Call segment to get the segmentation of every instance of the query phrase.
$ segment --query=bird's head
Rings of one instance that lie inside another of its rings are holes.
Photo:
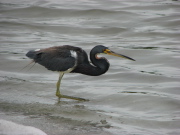
[[[97,53],[101,53],[110,55],[120,57],[131,60],[135,61],[135,60],[127,56],[120,54],[114,52],[109,49],[109,48],[102,45],[98,45],[94,47],[94,51],[95,49]]]

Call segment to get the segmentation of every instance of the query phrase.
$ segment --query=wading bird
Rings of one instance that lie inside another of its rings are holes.
[[[94,76],[98,76],[104,74],[108,70],[110,65],[107,59],[103,57],[98,57],[97,55],[102,53],[105,54],[111,55],[124,58],[135,61],[135,60],[131,58],[121,54],[118,54],[112,51],[106,47],[102,45],[98,45],[93,48],[90,52],[90,59],[92,63],[91,65],[88,59],[87,53],[82,49],[81,48],[68,45],[63,45],[65,46],[56,46],[44,49],[38,49],[29,51],[26,55],[28,57],[33,60],[33,62],[37,63],[52,71],[57,71],[60,73],[58,81],[56,87],[57,87],[56,92],[56,96],[60,98],[64,98],[77,100],[82,101],[86,101],[86,99],[64,95],[63,96],[60,92],[60,86],[61,80],[65,72],[66,73],[80,73],[85,75]]]

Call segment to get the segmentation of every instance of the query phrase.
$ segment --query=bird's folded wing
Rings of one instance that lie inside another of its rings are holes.
[[[45,66],[48,70],[57,71],[61,71],[63,72],[75,67],[76,65],[76,59],[74,57],[70,56],[64,56],[50,55],[47,53],[39,53],[38,55],[37,53],[36,61],[34,61],[42,65],[43,66]]]

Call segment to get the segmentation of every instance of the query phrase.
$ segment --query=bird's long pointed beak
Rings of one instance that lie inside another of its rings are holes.
[[[106,54],[115,56],[120,57],[134,61],[135,61],[135,60],[127,56],[120,54],[118,54],[114,52],[109,49],[105,49],[104,52]]]

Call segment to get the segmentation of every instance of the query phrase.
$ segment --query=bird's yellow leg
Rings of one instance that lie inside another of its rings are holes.
[[[61,71],[59,77],[57,84],[56,85],[57,90],[56,88],[56,96],[60,97],[58,96],[61,95],[60,92],[60,86],[61,80],[64,74],[65,73],[61,73]]]
[[[59,97],[59,101],[61,98],[73,99],[74,100],[85,101],[89,101],[89,100],[82,98],[75,97],[71,96],[63,95],[60,93],[60,85],[62,78],[64,74],[65,73],[60,72],[59,78],[57,84],[56,85],[57,89],[56,92],[56,96]]]

